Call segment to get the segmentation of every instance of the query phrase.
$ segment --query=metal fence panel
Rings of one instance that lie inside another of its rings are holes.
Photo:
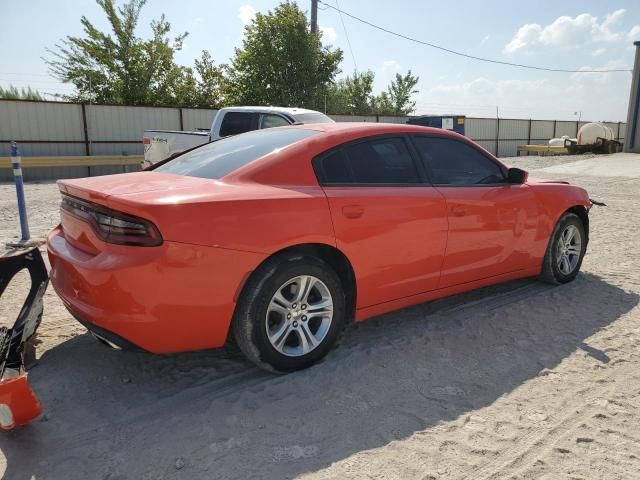
[[[140,107],[119,106],[87,105],[87,118],[90,141],[141,141],[143,132],[148,129],[179,130],[180,126],[178,109],[172,108]]]
[[[0,140],[22,140],[20,147],[23,156],[85,155],[86,151],[82,105],[65,103],[0,100]],[[131,155],[144,153],[141,139],[143,130],[152,129],[181,130],[180,108],[86,105],[85,110],[91,155]],[[589,122],[541,120],[511,119],[500,119],[498,154],[502,156],[516,155],[517,146],[527,143],[536,144],[546,144],[551,137],[566,135],[576,137],[576,128]],[[465,127],[466,135],[490,151],[496,153],[497,120],[493,118],[479,118],[467,117]],[[186,130],[209,129],[217,110],[182,108],[182,128]],[[406,123],[410,116],[385,116],[331,115],[337,122],[367,122]],[[606,122],[620,139],[624,140],[627,125],[623,123]],[[77,173],[61,169],[60,175]],[[24,140],[36,141],[30,143]]]
[[[502,140],[518,140],[522,143],[526,143],[529,138],[529,120],[509,119],[500,119],[499,128],[499,138]]]
[[[496,144],[495,140],[477,140],[475,141],[485,149],[494,155],[496,155]]]
[[[517,156],[518,150],[518,146],[523,144],[523,140],[500,140],[498,144],[498,157],[508,157]]]
[[[22,156],[66,156],[77,155],[81,156],[86,154],[85,144],[83,142],[75,143],[43,143],[18,142],[19,151]],[[8,144],[0,146],[5,150],[0,150],[0,156],[7,156],[9,146]]]
[[[60,103],[28,102],[5,100],[0,100],[0,140],[83,140],[83,133],[81,105]]]
[[[209,130],[211,127],[213,119],[218,110],[212,109],[193,109],[185,108],[182,109],[183,115],[183,126],[184,130],[194,131],[200,129],[205,129]]]
[[[624,141],[626,135],[627,125],[626,123],[620,123],[619,126],[619,139],[620,141]]]
[[[577,122],[571,121],[556,121],[556,127],[555,138],[560,138],[563,136],[567,136],[574,139],[577,135]]]
[[[488,141],[496,138],[497,132],[497,119],[475,118],[467,118],[465,122],[465,134],[470,138],[477,141]],[[492,149],[495,150],[495,144]]]
[[[543,140],[546,142],[553,137],[554,133],[554,121],[542,120],[532,120],[531,134],[532,144],[542,144],[538,142]]]
[[[408,123],[406,122],[412,117],[406,116],[379,116],[378,118],[379,122],[384,123],[404,124]]]
[[[133,155],[143,153],[142,138],[145,129],[154,129],[179,130],[180,126],[178,109],[172,108],[139,107],[121,106],[87,105],[87,125],[90,142],[90,150],[92,155]]]

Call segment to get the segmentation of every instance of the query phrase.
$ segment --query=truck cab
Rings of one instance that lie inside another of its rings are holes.
[[[209,132],[201,130],[193,131],[147,130],[143,133],[144,154],[143,169],[158,162],[192,148],[224,137],[243,133],[254,130],[297,124],[326,123],[334,123],[332,119],[320,112],[301,108],[247,106],[222,108],[216,113]]]

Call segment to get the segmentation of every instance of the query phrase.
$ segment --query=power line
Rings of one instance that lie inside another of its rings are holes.
[[[317,0],[323,5],[362,23],[392,35],[406,40],[433,48],[455,55],[479,61],[521,68],[551,72],[572,73],[602,73],[625,72],[631,72],[631,69],[625,69],[579,70],[551,68],[528,65],[509,62],[485,58],[472,55],[450,49],[428,42],[424,41],[395,32],[370,22],[340,9],[321,0]]]
[[[329,7],[333,8],[339,12],[339,15],[343,29],[352,58],[354,65],[356,73],[358,69],[357,65],[349,37],[343,18],[342,13],[338,0],[335,0],[337,8],[327,4],[324,4]],[[319,1],[321,3],[325,3],[320,0]]]

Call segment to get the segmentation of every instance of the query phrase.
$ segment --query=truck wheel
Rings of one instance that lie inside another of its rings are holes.
[[[543,262],[542,271],[540,279],[545,282],[555,284],[567,283],[575,279],[580,269],[586,250],[587,239],[585,229],[581,219],[575,213],[565,213],[558,222],[552,233]]]
[[[344,329],[345,321],[345,297],[340,278],[326,263],[314,257],[290,254],[277,256],[269,260],[254,273],[247,283],[239,300],[232,325],[233,333],[238,346],[248,359],[261,368],[272,372],[285,373],[307,368],[321,359],[328,353]]]

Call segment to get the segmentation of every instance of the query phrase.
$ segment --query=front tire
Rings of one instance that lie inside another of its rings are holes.
[[[321,260],[314,257],[292,254],[275,256],[255,271],[244,288],[237,305],[232,327],[235,340],[245,356],[259,367],[272,372],[285,373],[307,368],[324,357],[335,343],[342,332],[345,324],[345,295],[340,279],[330,266]]]
[[[557,223],[550,239],[544,259],[540,279],[548,283],[557,284],[567,283],[575,279],[580,269],[586,251],[587,239],[585,227],[580,217],[573,213],[565,213]]]

